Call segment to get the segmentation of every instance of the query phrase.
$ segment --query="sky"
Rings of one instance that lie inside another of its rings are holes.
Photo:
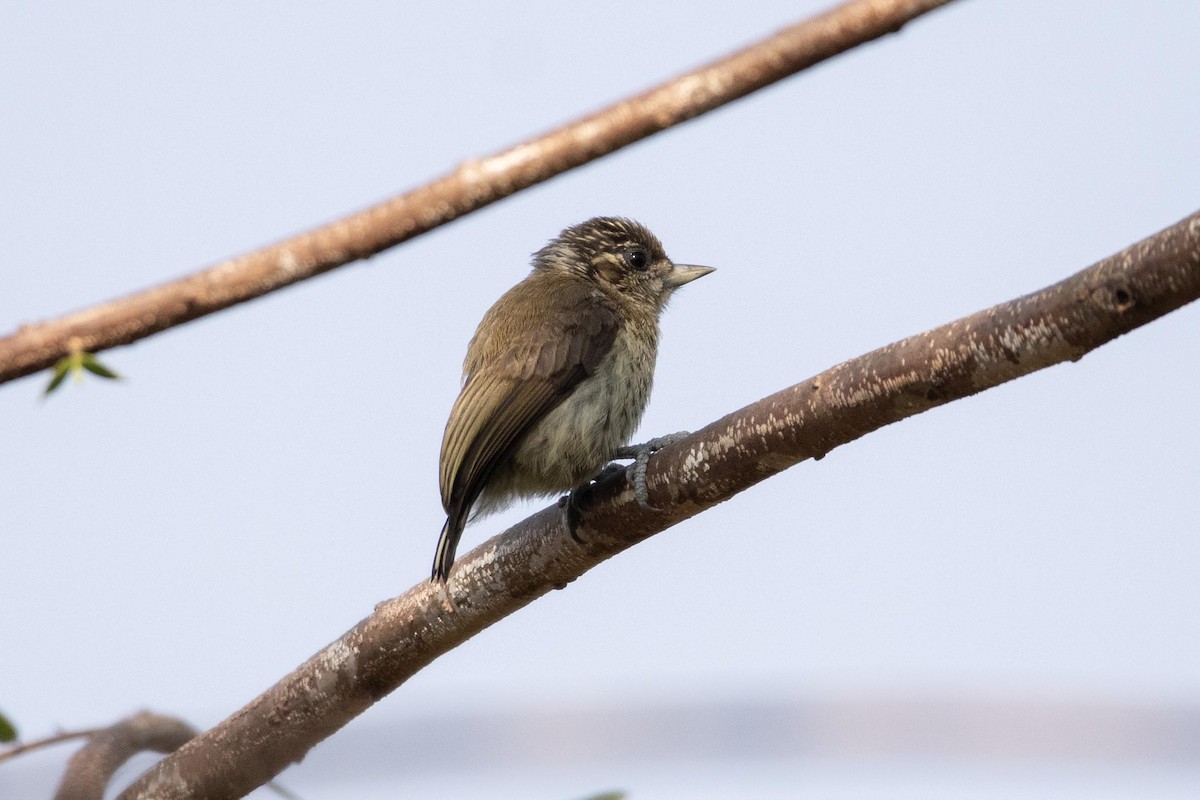
[[[564,227],[600,213],[630,216],[654,229],[674,260],[719,268],[678,293],[665,315],[655,389],[638,438],[695,428],[858,354],[1051,284],[1198,210],[1197,4],[1188,0],[1093,3],[956,2],[893,35],[360,263],[100,356],[125,380],[68,385],[43,403],[44,374],[0,386],[0,709],[28,737],[109,723],[144,707],[211,727],[391,597],[426,578],[443,517],[437,486],[437,454],[467,343],[487,306],[528,272],[529,255]],[[1178,709],[1200,707],[1200,434],[1195,423],[1200,309],[1190,305],[1087,356],[891,426],[777,477],[624,553],[447,654],[354,722],[344,735],[376,741],[425,720],[615,706],[820,703],[830,698],[993,698]],[[11,3],[0,26],[1,333],[145,288],[355,211],[738,48],[826,7],[825,3],[744,2],[694,9],[632,3],[457,7],[434,3],[253,4]],[[514,751],[506,769],[421,771],[449,746],[416,736],[397,741],[419,765],[357,781],[319,748],[281,782],[307,799],[393,796],[438,787],[447,796],[568,798],[620,785],[635,797],[789,797],[802,786],[825,796],[989,797],[997,774],[954,765],[890,766],[863,789],[863,771],[814,760],[683,767],[615,760],[535,771]],[[1133,797],[1148,783],[1076,766],[1007,786],[1050,796]],[[67,754],[62,749],[0,768],[0,796],[45,796]],[[467,528],[464,551],[542,506],[530,503]],[[1193,796],[1200,772],[1149,771],[1162,796]]]

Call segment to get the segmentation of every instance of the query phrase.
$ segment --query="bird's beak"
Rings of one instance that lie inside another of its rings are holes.
[[[674,270],[664,278],[664,285],[670,289],[675,289],[716,270],[714,268],[706,266],[682,264],[674,264]]]

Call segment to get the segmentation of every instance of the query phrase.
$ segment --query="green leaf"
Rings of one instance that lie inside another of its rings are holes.
[[[0,743],[7,743],[17,741],[17,731],[15,726],[2,714],[0,714]]]
[[[82,382],[85,372],[89,372],[101,378],[112,380],[120,380],[120,375],[99,361],[95,355],[81,350],[73,350],[55,364],[51,380],[43,392],[43,397],[47,396],[58,389],[68,375],[74,376],[77,382]]]
[[[81,357],[81,364],[84,369],[102,378],[116,380],[120,379],[119,375],[103,364],[91,353],[83,353]]]
[[[59,388],[59,387],[71,371],[73,360],[72,356],[68,355],[59,360],[54,366],[52,378],[44,390],[43,396],[47,396]]]

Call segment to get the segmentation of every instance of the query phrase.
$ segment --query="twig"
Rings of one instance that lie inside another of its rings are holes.
[[[0,752],[0,763],[32,751],[77,739],[91,737],[101,729],[89,729],[77,731],[66,731],[41,739],[17,744]]]

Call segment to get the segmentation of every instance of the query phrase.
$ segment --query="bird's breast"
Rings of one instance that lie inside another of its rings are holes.
[[[611,348],[591,375],[585,377],[565,400],[531,428],[513,455],[514,472],[530,476],[532,482],[559,492],[575,487],[592,477],[610,460],[614,450],[627,443],[639,424],[650,395],[657,352],[657,324],[647,328],[627,324],[617,335]]]

